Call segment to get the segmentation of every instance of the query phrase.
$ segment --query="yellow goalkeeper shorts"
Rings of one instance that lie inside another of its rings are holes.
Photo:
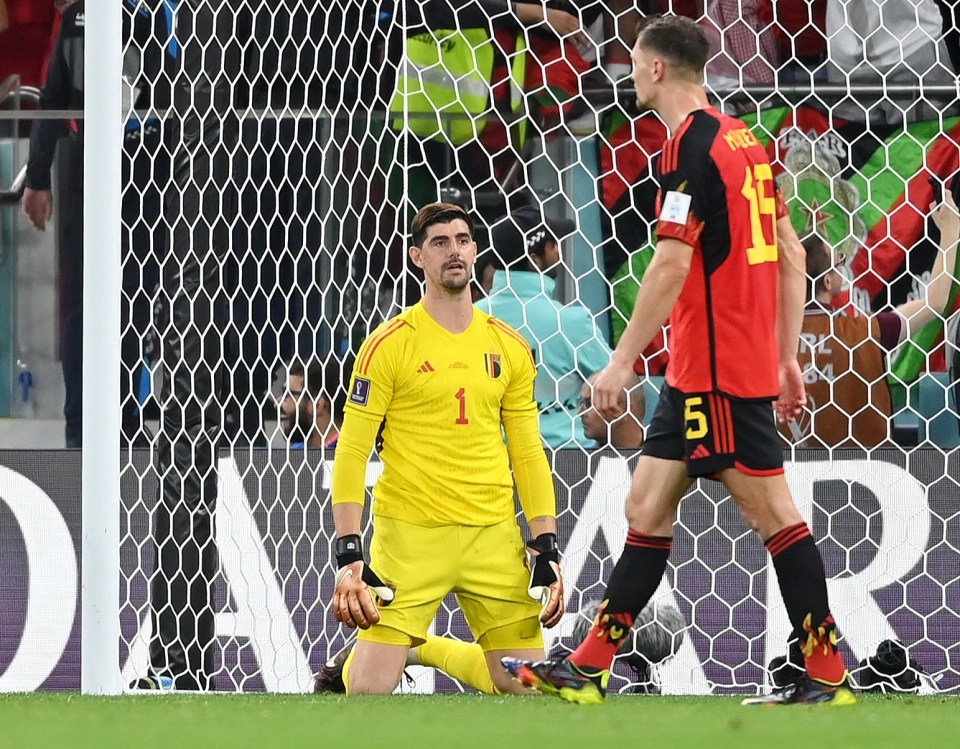
[[[385,582],[395,588],[396,598],[387,606],[380,606],[381,623],[359,633],[360,640],[390,644],[405,644],[415,647],[423,643],[441,603],[450,592],[454,593],[476,640],[486,650],[543,649],[543,640],[539,620],[540,604],[528,596],[529,574],[523,542],[516,521],[511,519],[496,525],[483,527],[461,526],[425,527],[379,516],[374,519],[374,532],[370,550],[371,566]]]

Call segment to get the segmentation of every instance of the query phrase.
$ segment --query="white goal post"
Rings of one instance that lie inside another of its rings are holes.
[[[85,91],[84,250],[84,400],[85,404],[82,496],[81,691],[90,694],[118,694],[122,690],[114,656],[120,636],[118,588],[120,540],[120,465],[119,454],[120,410],[106,404],[119,404],[120,353],[121,229],[120,212],[123,123],[120,78],[123,45],[120,16],[114,3],[94,2],[86,5]]]

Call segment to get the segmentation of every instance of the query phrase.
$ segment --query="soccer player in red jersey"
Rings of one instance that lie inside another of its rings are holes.
[[[568,659],[535,663],[504,659],[506,669],[527,686],[579,703],[597,703],[603,699],[611,663],[637,615],[656,590],[666,568],[679,501],[699,476],[723,481],[748,525],[760,534],[772,558],[795,637],[804,649],[807,678],[779,692],[744,701],[749,704],[853,704],[829,606],[824,566],[811,533],[798,512],[786,482],[772,404],[782,420],[797,415],[806,399],[797,355],[805,295],[804,252],[775,188],[766,152],[743,123],[710,107],[703,85],[703,69],[709,54],[708,41],[696,24],[682,17],[657,17],[641,26],[633,53],[633,78],[639,106],[657,110],[671,133],[661,153],[656,252],[637,297],[633,314],[608,367],[595,380],[593,404],[607,419],[619,415],[618,396],[633,374],[633,363],[669,318],[671,359],[659,403],[647,433],[626,505],[629,530],[625,548],[610,578],[605,598],[588,637]]]

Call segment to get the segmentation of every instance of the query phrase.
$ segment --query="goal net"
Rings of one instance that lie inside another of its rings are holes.
[[[128,0],[125,4],[123,195],[115,214],[122,227],[122,412],[119,678],[125,686],[161,667],[189,668],[201,689],[302,692],[347,635],[331,613],[334,530],[329,492],[332,451],[302,448],[297,417],[287,435],[281,404],[288,395],[299,414],[316,393],[292,393],[287,370],[294,361],[326,366],[322,394],[336,403],[348,379],[350,355],[377,324],[419,298],[421,283],[407,257],[409,219],[427,201],[445,200],[466,205],[478,223],[477,299],[497,290],[505,264],[490,236],[524,205],[576,225],[561,241],[562,263],[552,292],[560,305],[582,305],[594,336],[613,347],[623,329],[650,256],[656,185],[653,166],[667,132],[655,115],[637,113],[625,64],[635,10],[611,0],[612,17],[583,8],[586,41],[559,39],[550,24],[506,9],[479,23],[480,4],[418,3],[179,1]],[[714,48],[707,78],[718,108],[740,116],[768,153],[800,236],[815,233],[828,243],[840,293],[825,304],[850,320],[930,296],[936,259],[947,256],[929,206],[959,167],[955,78],[935,2],[932,15],[900,19],[886,4],[826,2],[826,16],[744,18],[740,3],[713,1],[704,20]],[[822,368],[817,355],[839,342],[831,330],[803,335],[805,375],[814,396],[806,415],[783,434],[789,484],[823,554],[845,659],[852,669],[886,639],[901,640],[942,690],[957,687],[956,634],[960,609],[960,528],[956,506],[958,429],[954,385],[956,283],[941,306],[904,344],[881,352],[878,323],[849,354],[845,371]],[[649,674],[665,694],[755,692],[769,685],[768,662],[785,653],[790,629],[767,554],[720,485],[702,480],[682,503],[670,565],[655,600],[680,610],[686,625],[667,659]],[[546,637],[551,653],[570,649],[579,612],[600,597],[627,534],[624,510],[634,451],[597,450],[579,425],[580,384],[593,370],[575,363],[559,376],[541,363],[536,394],[542,411],[564,414],[569,435],[550,449],[558,500],[568,614]],[[668,356],[661,340],[638,361],[649,423]],[[434,634],[471,639],[452,596],[436,616]],[[454,691],[464,688],[442,673],[413,668],[409,691]],[[630,692],[642,679],[623,663],[610,688]],[[850,45],[877,57],[854,66]],[[557,332],[575,351],[581,331]],[[374,458],[366,476],[370,487],[380,470]],[[854,4],[877,18],[841,12]],[[823,436],[840,419],[842,435]],[[860,430],[866,413],[876,428]]]

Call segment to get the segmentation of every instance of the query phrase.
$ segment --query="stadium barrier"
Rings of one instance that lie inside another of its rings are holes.
[[[802,512],[818,540],[827,570],[832,606],[840,623],[848,665],[852,667],[885,639],[901,639],[944,691],[960,686],[960,672],[953,657],[960,627],[960,517],[956,510],[958,453],[921,448],[907,454],[898,450],[852,451],[799,451],[786,470]],[[332,512],[329,500],[329,462],[322,453],[265,450],[219,460],[220,491],[215,520],[219,565],[215,586],[217,691],[306,692],[329,650],[339,649],[345,635],[328,610],[335,572],[331,564]],[[81,454],[37,451],[0,451],[0,691],[65,690],[80,687]],[[678,655],[659,669],[664,694],[700,694],[754,691],[766,683],[765,663],[784,652],[789,628],[764,546],[736,517],[737,509],[718,484],[704,481],[682,504],[671,563],[656,599],[674,603],[690,624]],[[600,595],[627,532],[622,512],[633,460],[603,452],[560,451],[554,459],[569,613],[548,637],[548,647],[569,646],[579,608]],[[125,683],[146,671],[149,636],[147,581],[154,564],[148,530],[158,482],[149,451],[135,451],[121,479],[120,615],[116,661]],[[470,638],[453,598],[440,607],[435,632]],[[452,692],[461,687],[441,674],[423,669],[413,673],[415,692]],[[630,688],[625,669],[612,684],[617,690]],[[378,476],[379,463],[369,464],[368,485]]]

